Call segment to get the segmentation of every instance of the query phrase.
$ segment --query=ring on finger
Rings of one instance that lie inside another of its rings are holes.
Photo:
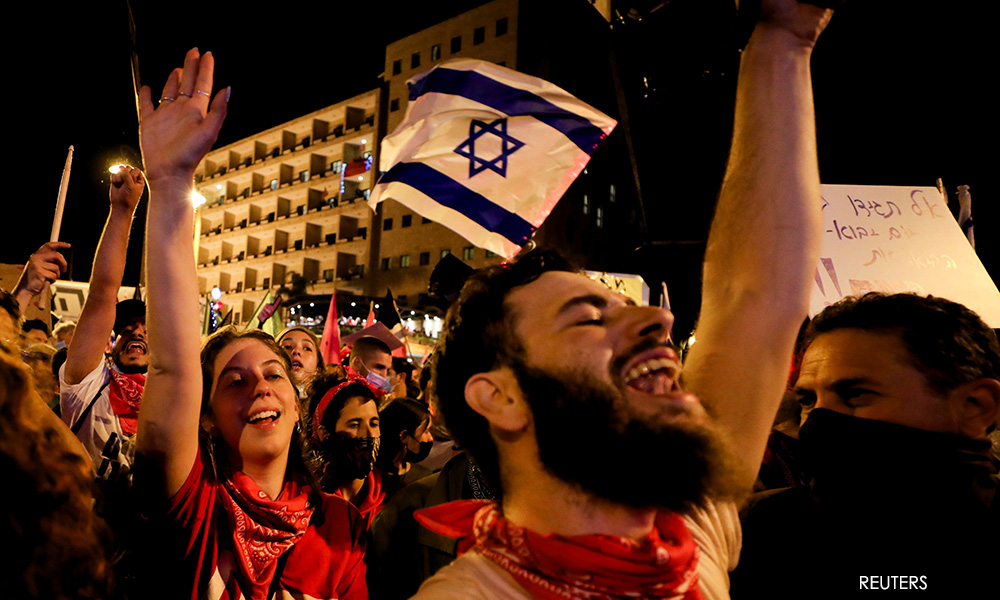
[[[207,97],[210,97],[211,95],[210,93],[202,90],[195,90],[196,93],[204,95]]]
[[[192,94],[187,92],[180,91],[178,94],[186,97],[191,98],[192,96]]]
[[[163,96],[159,101],[161,105],[164,102],[171,102],[175,101],[176,97],[171,97]]]

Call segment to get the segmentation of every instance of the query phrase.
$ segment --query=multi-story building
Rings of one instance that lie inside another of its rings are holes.
[[[373,259],[369,237],[373,215],[366,203],[372,183],[374,162],[377,158],[377,130],[380,90],[373,90],[209,152],[196,169],[196,189],[206,200],[196,215],[196,257],[200,292],[205,295],[218,286],[225,313],[231,310],[233,323],[248,321],[267,290],[303,280],[308,294],[329,296],[336,289],[339,296],[367,295]]]
[[[472,58],[484,60],[549,80],[614,117],[617,107],[608,58],[608,3],[579,0],[550,0],[542,3],[523,0],[495,0],[388,45],[384,73],[388,132],[392,132],[404,118],[408,101],[407,80],[450,58]],[[586,267],[607,270],[627,270],[620,257],[604,240],[609,236],[639,240],[639,219],[627,151],[620,139],[615,150],[596,155],[587,171],[573,184],[534,238],[540,245],[557,246]],[[477,247],[445,227],[423,218],[392,199],[381,202],[376,223],[380,235],[376,242],[379,261],[372,275],[373,289],[382,294],[390,287],[402,304],[416,304],[420,293],[426,292],[429,275],[444,254],[456,254],[475,269],[499,262],[502,258]]]

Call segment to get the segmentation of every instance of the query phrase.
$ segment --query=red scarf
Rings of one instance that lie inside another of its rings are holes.
[[[377,468],[373,468],[366,477],[366,481],[364,485],[367,492],[361,503],[355,505],[358,510],[361,514],[364,520],[366,530],[370,529],[373,521],[385,504],[386,498],[386,490],[384,484],[384,476]],[[344,496],[341,490],[337,489],[333,494],[343,498]]]
[[[109,399],[112,410],[117,415],[122,430],[126,435],[136,435],[139,405],[146,380],[146,375],[141,373],[131,374],[122,373],[112,366],[109,369],[111,373],[111,380],[109,386]]]
[[[438,534],[459,539],[459,555],[473,548],[508,572],[534,597],[541,600],[642,598],[702,600],[697,585],[698,550],[683,520],[673,512],[657,514],[655,530],[641,540],[603,535],[565,537],[554,534],[540,535],[506,520],[495,502],[486,500],[461,500],[417,511],[413,514],[421,525]]]
[[[237,472],[225,481],[221,493],[228,514],[241,573],[251,585],[251,598],[266,598],[277,567],[277,559],[302,537],[309,525],[314,508],[309,501],[310,488],[293,481],[286,482],[277,500],[271,500],[250,477],[241,472]]]

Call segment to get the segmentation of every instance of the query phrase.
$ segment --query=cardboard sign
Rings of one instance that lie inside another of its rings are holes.
[[[870,291],[897,292],[914,292],[944,297],[964,305],[977,313],[991,327],[1000,328],[1000,294],[936,188],[921,187],[822,185],[821,189],[823,205],[823,230],[822,247],[809,312],[812,316],[842,297],[860,295]]]

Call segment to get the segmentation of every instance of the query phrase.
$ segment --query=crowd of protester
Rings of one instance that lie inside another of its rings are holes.
[[[225,118],[230,89],[213,92],[214,57],[192,50],[169,78],[157,103],[147,87],[140,93],[143,170],[126,166],[111,178],[108,218],[95,255],[89,293],[78,322],[21,319],[30,301],[65,270],[64,243],[49,242],[33,253],[14,289],[0,294],[0,456],[8,482],[1,539],[8,545],[0,589],[4,598],[507,598],[842,598],[870,590],[913,590],[932,597],[989,597],[1000,556],[1000,463],[993,440],[1000,410],[1000,348],[995,331],[962,304],[926,295],[872,293],[842,300],[803,323],[818,248],[820,218],[809,71],[809,53],[832,11],[792,1],[766,1],[741,65],[733,148],[708,243],[697,341],[682,361],[670,342],[671,313],[637,304],[581,275],[556,252],[536,250],[472,275],[449,310],[440,341],[426,366],[398,358],[378,336],[358,336],[334,363],[325,363],[314,331],[293,326],[274,338],[259,329],[228,326],[201,336],[189,195],[194,168],[211,147]],[[145,191],[149,196],[146,300],[118,300],[133,215]]]

